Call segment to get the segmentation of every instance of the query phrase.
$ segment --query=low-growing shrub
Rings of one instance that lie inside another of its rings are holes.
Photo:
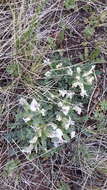
[[[27,128],[33,129],[33,137],[29,141],[29,146],[23,148],[23,152],[31,153],[32,150],[35,150],[37,152],[46,151],[53,147],[57,147],[62,144],[66,143],[76,136],[76,129],[75,129],[78,120],[82,115],[84,111],[84,103],[88,98],[90,92],[90,88],[94,79],[94,66],[89,66],[91,65],[85,66],[70,66],[69,62],[68,65],[64,59],[60,64],[58,60],[50,61],[45,59],[45,65],[48,61],[49,70],[44,74],[45,78],[40,81],[45,87],[49,82],[53,81],[54,83],[53,87],[46,91],[43,96],[41,100],[35,97],[31,101],[24,98],[21,98],[19,103],[23,109],[19,116],[20,120],[22,119]]]

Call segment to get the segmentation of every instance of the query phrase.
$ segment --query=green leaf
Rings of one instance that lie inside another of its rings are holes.
[[[95,60],[100,54],[100,50],[101,49],[97,48],[95,49],[91,52],[91,53],[89,57],[91,60]]]
[[[70,9],[74,9],[76,6],[76,0],[65,0],[64,3],[65,8]]]
[[[86,38],[90,39],[91,38],[95,31],[94,27],[92,27],[88,25],[88,27],[87,25],[85,29],[84,30],[84,34]]]
[[[4,169],[4,172],[5,170],[8,176],[12,176],[13,172],[15,172],[15,171],[20,163],[19,160],[15,160],[11,159],[13,160],[8,161]]]
[[[59,190],[70,190],[70,188],[68,184],[64,182],[63,181],[58,189]]]
[[[11,63],[13,64],[8,65],[6,69],[6,71],[10,74],[15,77],[18,77],[22,72],[20,65],[17,63],[13,63],[15,64]]]
[[[104,111],[107,111],[107,100],[103,100],[100,104],[101,105],[101,109]]]

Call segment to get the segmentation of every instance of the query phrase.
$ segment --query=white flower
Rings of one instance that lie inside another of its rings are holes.
[[[37,144],[35,144],[34,149],[37,154],[38,150]]]
[[[35,136],[30,140],[30,144],[35,144],[37,141],[38,137],[36,136]]]
[[[19,104],[24,105],[28,105],[28,101],[27,103],[26,99],[22,98],[19,100]]]
[[[53,143],[55,147],[57,147],[61,144],[65,142],[66,142],[63,138],[63,134],[62,130],[58,128],[54,128],[54,130],[49,132],[51,133],[47,136],[51,138]]]
[[[35,131],[36,133],[36,127],[34,126],[29,126]]]
[[[39,105],[35,99],[33,99],[30,105],[31,112],[32,111],[36,111],[40,109],[40,103]]]
[[[55,131],[54,135],[52,136],[56,137],[62,141],[63,131],[62,133],[61,129],[57,128]]]
[[[67,96],[67,98],[73,99],[72,98],[75,93],[73,92],[68,92],[66,96]]]
[[[49,59],[45,59],[44,62],[45,65],[50,65],[51,63]]]
[[[55,98],[55,95],[51,93],[50,94],[51,98]]]
[[[37,136],[41,137],[42,133],[42,131],[40,127],[36,126],[29,126],[39,135]]]
[[[57,65],[56,68],[57,69],[61,68],[62,67],[62,63],[61,63]]]
[[[56,114],[56,119],[57,121],[61,121],[62,119],[61,115],[59,113],[57,116]]]
[[[77,81],[73,83],[72,87],[82,86],[81,85],[82,83],[78,81]]]
[[[55,148],[56,147],[61,146],[59,145],[64,143],[68,142],[62,139],[60,142],[60,140],[56,141],[53,142]]]
[[[70,116],[68,122],[70,127],[70,125],[74,125],[75,123],[75,121],[71,120]]]
[[[78,81],[74,83],[73,83],[72,87],[76,87],[79,86],[81,90],[80,96],[81,95],[82,97],[87,96],[88,96],[85,89],[84,90],[84,86],[83,83],[82,83]]]
[[[58,105],[58,107],[63,107],[63,103],[61,102],[59,102]]]
[[[51,76],[51,72],[49,71],[48,70],[45,74],[46,77],[50,77]]]
[[[93,73],[93,71],[95,67],[95,65],[93,65],[91,69],[89,69],[91,70],[83,74],[83,77],[86,77]]]
[[[41,109],[41,111],[40,111],[43,117],[44,116],[46,115],[46,110],[45,109]]]
[[[82,97],[87,96],[88,96],[88,95],[85,89],[83,88],[81,88],[81,93],[80,94]]]
[[[94,79],[93,75],[92,77],[90,77],[88,76],[86,79],[88,83],[88,84],[92,84],[92,83]]]
[[[67,73],[68,75],[72,76],[73,74],[73,72],[71,68],[68,68]]]
[[[76,123],[72,120],[71,120],[70,116],[69,119],[65,119],[63,123],[64,125],[64,127],[66,130],[69,129],[70,125],[74,125]]]
[[[32,119],[29,117],[25,118],[22,119],[26,122],[24,123],[26,123]]]
[[[61,130],[62,129],[57,129],[55,135],[52,140],[53,143],[55,147],[57,147],[61,144],[68,142],[62,138],[63,134]],[[54,138],[55,138],[55,139],[54,140]],[[57,138],[57,139],[56,140],[56,138]]]
[[[64,115],[67,115],[70,109],[70,106],[63,106],[62,109],[62,113],[63,111]]]
[[[55,142],[54,140],[53,145],[54,143],[54,147],[57,147],[61,144],[59,142]]]
[[[63,133],[61,129],[57,128],[58,129],[53,130],[49,135],[48,137],[53,138],[58,138],[58,140],[61,144],[63,142],[62,135],[63,137]]]
[[[30,154],[31,154],[31,152],[33,149],[33,144],[28,145],[30,146],[24,148],[22,151],[23,152]]]
[[[82,111],[80,107],[76,105],[72,108],[80,115]]]
[[[70,133],[71,139],[75,137],[75,131],[73,131]]]
[[[81,79],[79,75],[77,75],[76,78],[78,81]]]
[[[77,73],[80,74],[81,72],[81,68],[79,67],[77,67]]]
[[[51,123],[48,124],[48,126],[50,126],[54,129],[52,130],[56,130],[57,129],[57,125],[51,122]]]
[[[67,91],[65,90],[59,90],[59,94],[63,97],[67,94]]]

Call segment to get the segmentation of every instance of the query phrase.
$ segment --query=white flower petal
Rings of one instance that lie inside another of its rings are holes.
[[[32,119],[29,117],[25,118],[22,119],[26,122],[24,123],[26,123]]]
[[[56,137],[62,141],[62,138],[63,134],[62,130],[58,128],[57,130],[56,128]]]
[[[76,105],[72,108],[80,115],[82,111],[80,107]]]
[[[39,105],[35,99],[33,99],[30,105],[30,107],[31,111],[35,111],[39,110],[40,106],[40,103]]]
[[[81,72],[81,68],[79,67],[77,67],[77,73],[80,74]]]
[[[85,96],[89,96],[88,95],[85,89],[83,88],[82,87],[80,95],[83,97]]]
[[[28,105],[28,103],[26,99],[22,98],[19,100],[19,104],[24,105]]]
[[[30,146],[24,148],[22,151],[22,152],[26,153],[31,154],[31,152],[33,149],[33,144],[28,145]]]
[[[55,98],[55,95],[51,93],[50,94],[51,98]]]
[[[46,110],[45,109],[41,109],[41,111],[40,111],[43,117],[44,116],[46,115]]]
[[[48,126],[50,126],[54,129],[52,130],[56,130],[57,129],[57,125],[51,122],[51,123],[48,124]]]
[[[30,126],[36,133],[37,129],[35,126],[34,126]]]
[[[73,74],[73,72],[71,68],[68,68],[67,73],[68,75],[72,76]]]
[[[75,121],[71,120],[70,116],[69,118],[69,125],[75,125]]]
[[[54,143],[54,147],[58,147],[60,145],[59,142],[54,142],[53,145]]]
[[[63,139],[62,140],[63,132],[61,131],[62,130],[58,128],[52,131],[51,132],[48,136],[48,137],[53,138],[58,138],[61,142]]]
[[[34,136],[30,141],[31,144],[35,144],[37,141],[38,137],[36,136]]]
[[[57,65],[56,68],[57,69],[61,68],[62,67],[62,63],[61,63]]]
[[[59,102],[58,105],[58,107],[63,107],[63,103],[61,102]]]
[[[70,124],[69,121],[64,125],[64,127],[66,130],[69,129]]]
[[[44,62],[45,65],[50,65],[51,63],[49,59],[45,59]]]
[[[63,111],[64,115],[67,115],[69,113],[70,107],[71,106],[63,106],[62,109],[62,113]]]
[[[75,131],[73,131],[70,133],[71,139],[75,137]]]
[[[73,92],[68,92],[67,94],[67,98],[73,99],[72,98],[75,93]]]
[[[75,87],[79,86],[81,90],[81,91],[80,95],[83,96],[81,97],[88,96],[86,90],[85,91],[84,87],[83,83],[82,83],[78,81],[74,83],[73,82],[73,87]]]
[[[83,77],[86,77],[93,73],[93,71],[95,67],[95,65],[93,65],[91,69],[89,69],[91,70],[83,74]]]
[[[56,141],[53,142],[55,148],[56,147],[57,147],[64,143],[68,142],[62,139],[60,142],[60,140]]]
[[[63,125],[64,123],[64,127],[66,130],[69,129],[70,126],[75,124],[76,123],[72,120],[71,120],[70,116],[68,120],[66,119],[65,118]]]
[[[88,76],[86,79],[88,83],[88,84],[92,84],[92,83],[94,79],[93,75],[92,77],[90,77]]]
[[[50,77],[51,76],[51,72],[49,71],[48,70],[45,74],[46,77]]]
[[[65,90],[59,90],[59,92],[60,96],[64,97],[67,93],[67,91]]]
[[[77,75],[76,78],[78,81],[82,78],[81,77]]]
[[[57,121],[61,121],[62,119],[61,115],[59,113],[57,116],[56,114],[56,119]]]
[[[73,83],[72,87],[82,86],[80,85],[82,84],[78,81],[77,81]]]

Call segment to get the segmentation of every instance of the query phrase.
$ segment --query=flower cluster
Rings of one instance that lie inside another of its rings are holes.
[[[44,109],[40,103],[37,102],[35,98],[34,97],[32,101],[30,104],[23,98],[21,98],[19,103],[23,106],[24,110],[23,115],[23,121],[30,127],[34,130],[34,136],[29,142],[29,146],[23,149],[23,152],[30,153],[34,148],[36,152],[38,151],[37,149],[39,145],[42,141],[42,139],[45,139],[46,143],[45,141],[45,145],[50,138],[52,144],[54,147],[58,147],[59,145],[67,142],[66,138],[64,138],[64,130],[67,130],[71,127],[69,126],[74,126],[75,122],[69,116],[68,119],[62,115],[63,113],[66,117],[67,116],[70,109],[70,106],[65,106],[59,102],[58,107],[58,109],[61,108],[61,111],[57,112],[57,113],[54,119],[54,122],[48,122],[48,119],[46,119],[48,114],[48,111]],[[70,132],[70,137],[73,138],[75,137],[75,132],[76,131],[72,130]],[[47,150],[47,146],[43,149],[46,150]],[[39,122],[38,120],[39,117]]]
[[[88,96],[88,95],[84,86],[83,80],[84,82],[85,80],[87,84],[91,85],[94,79],[94,76],[92,75],[93,73],[93,69],[94,71],[95,66],[92,66],[92,67],[89,71],[85,72],[82,74],[81,75],[82,71],[80,67],[77,67],[77,71],[76,80],[73,84],[72,86],[74,87],[78,87],[79,85],[81,92],[80,94],[83,98],[84,96]]]
[[[34,134],[33,138],[29,141],[29,146],[23,149],[24,152],[31,153],[32,150],[35,150],[37,153],[39,149],[43,151],[45,150],[45,151],[51,148],[52,147],[57,147],[62,144],[67,142],[71,139],[75,137],[76,133],[75,127],[76,125],[76,117],[74,116],[80,116],[83,110],[83,105],[80,101],[80,97],[78,100],[78,95],[82,98],[87,97],[88,95],[87,86],[91,86],[94,79],[93,73],[95,66],[93,66],[89,69],[88,70],[84,70],[80,67],[75,67],[77,68],[72,69],[68,65],[65,69],[63,63],[54,64],[50,64],[50,60],[46,60],[48,61],[44,63],[47,64],[52,68],[50,70],[45,73],[46,81],[49,81],[48,82],[52,79],[56,81],[57,77],[58,81],[55,87],[55,90],[51,89],[50,90],[46,95],[45,93],[47,99],[44,99],[47,101],[37,101],[34,97],[30,104],[28,103],[26,99],[22,98],[20,99],[20,103],[23,108],[23,120],[27,126],[32,128],[34,130]]]

